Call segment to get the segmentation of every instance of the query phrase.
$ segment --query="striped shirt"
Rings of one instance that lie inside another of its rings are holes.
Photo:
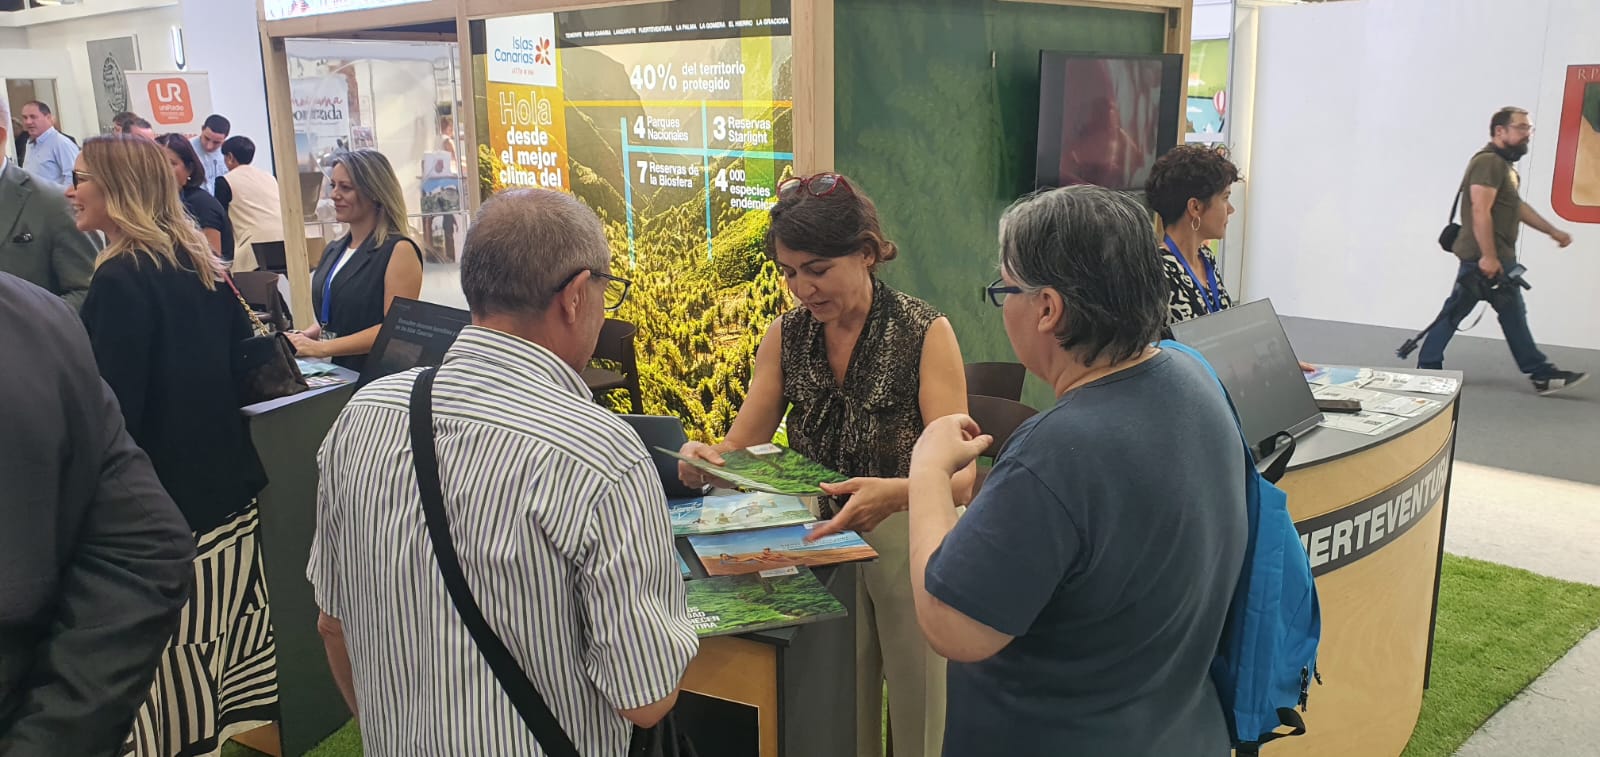
[[[539,345],[493,330],[468,326],[449,350],[433,387],[434,430],[446,508],[465,576],[485,615],[551,708],[581,754],[594,757],[625,756],[632,728],[615,710],[639,708],[669,696],[698,647],[690,625],[661,483],[641,440],[623,421],[595,404],[577,373]],[[460,621],[441,577],[416,488],[409,438],[409,394],[415,370],[375,381],[352,398],[323,443],[316,531],[307,572],[320,609],[342,622],[352,665],[366,755],[543,755]]]

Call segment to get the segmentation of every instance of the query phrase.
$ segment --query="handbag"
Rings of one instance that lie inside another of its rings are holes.
[[[1452,206],[1449,221],[1440,233],[1438,241],[1442,249],[1447,252],[1454,253],[1453,248],[1461,231],[1461,225],[1456,222],[1456,218],[1462,193],[1465,187],[1458,191]]]
[[[465,579],[450,531],[440,483],[432,423],[431,398],[436,366],[421,371],[414,381],[410,398],[410,434],[416,480],[428,530],[440,571],[453,604],[494,676],[543,751],[550,757],[580,757],[578,751],[545,701],[504,643],[488,624]],[[678,727],[672,712],[654,727],[646,729],[634,726],[628,753],[629,757],[698,757],[687,735]]]
[[[287,336],[280,332],[274,333],[262,323],[229,276],[224,273],[224,278],[232,290],[252,325],[252,335],[234,346],[232,371],[240,404],[246,406],[303,392],[309,388],[295,358],[296,351]]]

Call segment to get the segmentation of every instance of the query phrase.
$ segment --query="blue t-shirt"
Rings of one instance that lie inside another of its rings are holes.
[[[1018,430],[968,510],[929,561],[925,583],[931,594],[958,611],[1016,639],[987,661],[949,665],[945,756],[975,755],[1229,755],[1229,742],[1223,712],[1208,674],[1243,560],[1247,534],[1244,453],[1231,411],[1214,379],[1193,358],[1169,351],[1069,393]]]

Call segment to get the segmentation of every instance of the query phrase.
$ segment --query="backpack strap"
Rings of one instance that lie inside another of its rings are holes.
[[[416,478],[427,527],[440,570],[453,604],[483,657],[543,751],[552,757],[579,757],[579,753],[542,697],[507,647],[488,624],[465,579],[449,528],[448,517],[445,511],[433,433],[431,409],[431,390],[437,368],[430,367],[417,374],[410,398],[410,433]]]

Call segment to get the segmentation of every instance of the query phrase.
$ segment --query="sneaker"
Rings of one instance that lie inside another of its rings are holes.
[[[1549,395],[1569,389],[1581,383],[1587,378],[1587,374],[1583,372],[1563,371],[1556,370],[1542,377],[1532,378],[1532,384],[1539,395]]]

